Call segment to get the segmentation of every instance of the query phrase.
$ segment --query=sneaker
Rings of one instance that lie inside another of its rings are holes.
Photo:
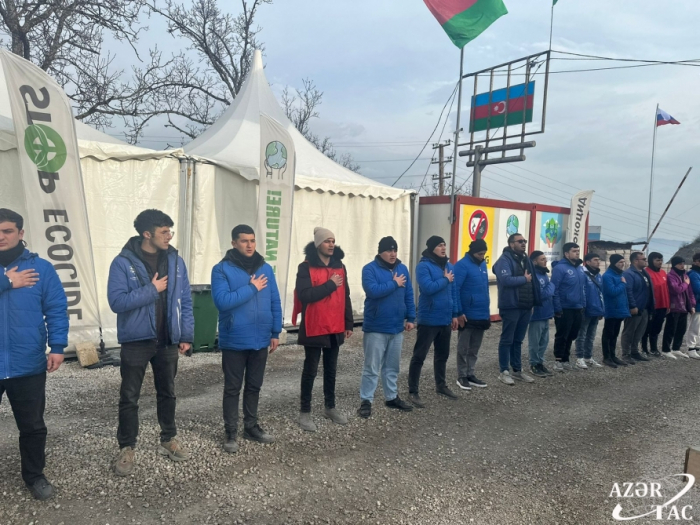
[[[657,350],[652,350],[648,353],[652,356],[657,358],[661,358],[662,356],[661,352],[660,352]]]
[[[422,400],[418,393],[417,392],[415,393],[409,393],[408,397],[410,402],[417,408],[425,408],[425,404]]]
[[[574,366],[568,361],[564,362],[562,362],[562,368],[566,371],[571,371],[575,370]]]
[[[639,353],[632,353],[630,357],[635,360],[638,361],[643,362],[647,362],[651,360],[644,356]]]
[[[308,432],[317,432],[317,427],[313,421],[312,417],[310,412],[300,412],[298,420],[298,423],[301,429]]]
[[[336,408],[325,408],[324,413],[324,417],[331,420],[335,423],[341,425],[345,425],[349,422],[346,416]]]
[[[540,369],[540,365],[531,365],[530,369],[532,374],[537,377],[547,377],[547,375]]]
[[[459,388],[463,390],[471,390],[471,386],[467,377],[462,377],[464,378],[458,378],[456,382]]]
[[[547,376],[553,376],[554,374],[553,372],[546,367],[544,363],[543,363],[539,365],[540,370]]]
[[[233,454],[237,452],[239,448],[235,435],[227,435],[223,448],[224,448],[225,452]]]
[[[42,501],[50,499],[54,495],[55,491],[53,486],[46,480],[43,476],[31,485],[27,484],[27,487],[35,499]]]
[[[161,455],[169,457],[172,461],[178,462],[188,460],[190,456],[189,452],[183,448],[179,441],[175,437],[170,440],[165,442],[161,442],[158,451]]]
[[[536,381],[532,378],[532,377],[521,371],[515,371],[511,374],[514,379],[528,383],[532,383]]]
[[[689,355],[679,350],[675,350],[671,352],[677,357],[680,357],[689,358]]]
[[[612,360],[614,359],[606,358],[604,359],[603,360],[603,364],[609,367],[614,368],[618,368],[618,365]]]
[[[400,399],[398,396],[392,400],[385,402],[385,406],[389,408],[396,409],[407,412],[413,411],[413,406]]]
[[[553,368],[555,372],[558,372],[563,373],[565,370],[562,362],[560,361],[555,361]]]
[[[628,363],[625,361],[615,356],[610,359],[616,364],[616,365],[624,367],[628,366]]]
[[[256,426],[244,429],[243,438],[249,440],[257,442],[263,444],[269,444],[274,443],[275,439],[273,435],[267,433],[261,428],[259,424],[254,425]]]
[[[578,358],[576,361],[575,366],[580,369],[588,369],[585,359],[581,358]]]
[[[113,464],[113,470],[115,474],[122,477],[126,477],[132,473],[134,467],[135,451],[133,447],[125,447],[120,450],[118,455]]]
[[[372,403],[368,400],[362,400],[360,408],[357,411],[358,416],[362,418],[367,419],[371,416],[372,407]]]
[[[688,356],[691,358],[696,359],[700,359],[700,354],[698,354],[697,349],[693,349],[689,351],[688,352]]]
[[[456,400],[460,398],[454,393],[445,385],[444,385],[440,387],[436,387],[436,393],[445,397],[452,400]]]
[[[507,385],[512,386],[515,384],[513,379],[510,374],[509,371],[504,371],[499,374],[499,380],[503,383]]]
[[[592,368],[600,367],[604,367],[603,366],[592,358],[588,359],[585,360],[585,361],[588,366]]]
[[[679,359],[671,352],[667,352],[666,351],[662,352],[662,357],[669,359],[675,360]]]
[[[467,377],[468,381],[471,386],[479,388],[483,388],[487,387],[487,384],[483,381],[479,379],[472,375]]]
[[[637,361],[630,356],[632,355],[628,356],[622,356],[621,359],[623,361],[628,365],[633,365],[637,364]]]

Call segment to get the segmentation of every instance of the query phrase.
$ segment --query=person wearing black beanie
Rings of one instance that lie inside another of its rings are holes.
[[[642,350],[646,356],[662,357],[659,348],[658,340],[664,324],[670,305],[670,299],[667,281],[667,273],[662,267],[664,260],[663,254],[656,252],[651,252],[648,256],[648,265],[647,272],[651,280],[655,304],[655,309],[650,319],[645,332],[642,338]]]
[[[426,242],[427,249],[429,252],[433,252],[440,244],[446,244],[444,239],[441,237],[436,235],[432,235]]]
[[[398,251],[398,247],[397,243],[393,237],[389,236],[383,238],[379,241],[378,248],[378,254],[382,254],[383,252]]]
[[[688,314],[694,315],[695,311],[696,301],[690,285],[690,278],[686,274],[684,257],[674,256],[671,260],[672,267],[667,276],[667,282],[669,290],[670,306],[670,311],[667,317],[664,329],[662,348],[664,357],[689,358],[690,356],[680,350],[687,327]]]
[[[610,258],[610,264],[603,277],[603,293],[605,316],[605,320],[601,340],[603,355],[603,364],[612,368],[628,366],[626,362],[619,359],[615,356],[617,342],[624,318],[630,317],[630,312],[625,278],[623,274],[625,263],[624,257],[618,254],[613,254]]]
[[[576,350],[576,367],[582,369],[602,367],[593,357],[593,350],[598,324],[604,315],[604,309],[602,276],[600,272],[600,256],[596,253],[590,252],[584,256],[585,263],[582,271],[586,278],[586,305],[580,330],[575,344]]]
[[[473,254],[484,252],[487,252],[488,248],[486,241],[482,239],[476,239],[470,243],[468,253]]]

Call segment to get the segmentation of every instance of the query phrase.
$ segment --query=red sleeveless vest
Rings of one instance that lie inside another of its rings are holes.
[[[343,284],[335,290],[332,294],[317,302],[308,304],[304,314],[305,331],[308,338],[325,335],[343,333],[345,329],[345,304],[346,276],[344,268],[317,267],[309,266],[311,280],[314,287],[324,284],[334,275],[340,275],[343,279]],[[293,325],[296,326],[298,316],[302,311],[303,307],[295,289],[294,306],[292,317]]]

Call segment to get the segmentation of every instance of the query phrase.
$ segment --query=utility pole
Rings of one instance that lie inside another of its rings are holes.
[[[445,173],[444,168],[445,164],[452,161],[452,157],[445,158],[444,149],[451,144],[451,140],[447,139],[443,144],[433,144],[433,150],[438,149],[438,161],[432,161],[431,164],[439,164],[439,174],[432,176],[433,180],[438,180],[439,195],[442,196],[445,194],[444,189],[444,183],[445,179],[450,177],[453,174]]]
[[[481,189],[481,171],[484,166],[495,164],[499,164],[522,161],[526,160],[525,155],[521,153],[521,155],[512,157],[503,157],[488,159],[488,154],[493,153],[500,153],[505,154],[505,151],[528,148],[535,147],[536,145],[535,141],[512,144],[508,144],[499,146],[485,147],[478,145],[474,149],[465,151],[459,151],[459,157],[467,156],[474,159],[467,162],[467,167],[474,167],[472,197],[480,197]]]

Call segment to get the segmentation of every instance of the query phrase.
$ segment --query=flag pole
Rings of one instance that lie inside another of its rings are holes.
[[[654,131],[653,136],[652,155],[651,166],[650,181],[649,200],[648,211],[647,234],[647,244],[649,241],[651,226],[652,202],[653,193],[654,171],[655,155],[656,141],[658,125],[657,119],[659,104],[657,104],[654,116]]]
[[[458,155],[459,139],[461,128],[461,116],[462,94],[462,89],[464,69],[464,47],[462,47],[460,51],[460,68],[458,90],[458,99],[456,125],[454,150],[453,157],[453,169],[452,176],[451,199],[450,224],[454,224],[456,220],[456,197],[455,192],[456,188],[457,164]]]
[[[553,2],[551,9],[550,33],[549,44],[549,50],[551,53],[552,47],[553,28],[554,14],[554,8],[555,4]]]

